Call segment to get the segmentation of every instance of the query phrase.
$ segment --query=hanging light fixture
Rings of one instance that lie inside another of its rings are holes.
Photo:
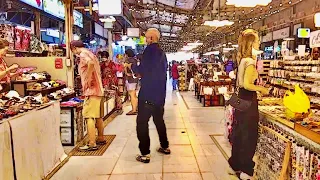
[[[205,21],[204,25],[206,25],[212,27],[217,27],[230,26],[234,24],[234,22],[227,20],[222,20],[221,22],[220,17],[220,0],[218,2],[218,20]],[[213,3],[212,1],[212,5],[213,7]],[[211,16],[212,18],[212,13]]]
[[[254,7],[259,5],[260,6],[267,6],[270,2],[271,4],[272,0],[227,0],[226,4],[228,5],[232,5],[236,7]]]
[[[320,27],[320,12],[319,12],[314,15],[314,19],[315,27]]]

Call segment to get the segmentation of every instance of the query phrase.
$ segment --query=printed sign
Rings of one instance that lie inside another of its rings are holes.
[[[286,27],[288,28],[281,29],[273,32],[273,40],[277,40],[287,38],[290,36],[290,27]]]
[[[44,11],[50,14],[59,18],[64,19],[65,17],[65,11],[63,2],[59,0],[44,0],[43,3],[43,7]]]
[[[19,0],[29,5],[41,10],[43,9],[43,1],[41,0]]]
[[[55,61],[55,68],[58,69],[63,69],[63,62],[62,58],[56,58]]]
[[[270,33],[269,33],[262,37],[262,42],[269,42],[273,40],[272,34],[273,35],[271,31]]]
[[[310,33],[310,47],[312,48],[316,47],[320,47],[320,30],[316,31]]]

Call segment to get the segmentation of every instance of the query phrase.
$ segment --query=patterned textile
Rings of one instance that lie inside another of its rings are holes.
[[[116,99],[116,109],[118,110],[122,109],[122,103],[119,88],[118,83],[118,79],[116,75],[119,69],[120,71],[121,69],[121,67],[113,62],[114,61],[105,61],[100,64],[101,68],[102,76],[102,81],[103,85],[106,90],[116,90],[116,93],[114,94]]]

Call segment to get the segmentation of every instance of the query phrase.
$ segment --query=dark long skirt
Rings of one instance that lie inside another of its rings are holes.
[[[247,111],[243,112],[236,110],[235,113],[235,121],[233,122],[232,145],[232,154],[229,160],[229,164],[233,170],[243,172],[253,177],[255,164],[252,160],[256,150],[258,135],[258,125],[259,117],[257,96],[256,92],[250,91],[243,89],[239,89],[239,98],[247,100],[252,100],[252,105]]]

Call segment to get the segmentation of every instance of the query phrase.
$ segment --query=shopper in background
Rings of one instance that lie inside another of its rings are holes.
[[[71,45],[71,49],[74,54],[80,58],[79,69],[79,74],[80,74],[83,91],[83,95],[85,96],[85,100],[82,111],[84,119],[87,121],[88,131],[89,143],[80,148],[80,150],[87,151],[93,151],[98,150],[97,145],[101,145],[106,144],[106,142],[103,135],[104,127],[102,118],[103,114],[103,98],[104,94],[102,82],[101,77],[101,72],[99,62],[96,56],[92,52],[85,48],[82,41],[72,41],[70,45]],[[96,126],[98,130],[98,137],[96,141]]]
[[[99,53],[102,60],[101,64],[99,65],[101,66],[102,78],[103,87],[108,90],[115,90],[116,108],[116,110],[120,115],[123,110],[122,109],[122,103],[118,86],[118,79],[116,73],[117,75],[117,67],[115,63],[109,58],[109,54],[107,51],[103,51]]]
[[[172,81],[173,91],[176,91],[178,88],[178,83],[179,75],[178,66],[179,66],[178,62],[174,61],[172,61],[173,65],[172,66],[172,71],[171,69],[172,73]]]
[[[228,173],[233,174],[240,173],[240,179],[246,179],[244,180],[252,179],[254,172],[255,164],[252,159],[255,153],[258,137],[258,126],[259,116],[258,107],[257,92],[259,92],[266,95],[269,94],[269,90],[261,86],[255,85],[255,82],[258,78],[258,73],[255,66],[257,57],[260,44],[259,36],[257,32],[251,29],[249,29],[242,32],[239,38],[238,42],[239,46],[238,55],[238,64],[237,87],[239,88],[238,97],[244,100],[251,101],[251,106],[245,111],[235,110],[235,121],[233,124],[233,132],[232,136],[233,140],[232,149],[232,154],[229,160],[229,164],[232,169],[233,170]]]
[[[227,74],[227,75],[232,71],[234,70],[234,60],[232,59],[232,55],[229,55],[227,61],[225,63],[225,71]]]
[[[143,54],[142,60],[139,66],[135,65],[132,66],[132,70],[136,73],[141,74],[141,88],[139,93],[138,102],[137,132],[137,135],[140,142],[139,146],[141,153],[141,155],[136,156],[136,160],[145,163],[150,163],[150,148],[149,125],[148,123],[151,116],[153,116],[153,120],[156,126],[158,133],[160,141],[161,146],[157,151],[164,154],[170,154],[169,143],[167,137],[166,126],[163,117],[164,113],[164,109],[166,94],[166,85],[167,59],[164,51],[160,47],[158,43],[160,38],[160,33],[156,28],[152,28],[147,30],[146,35],[146,40],[148,45]],[[126,67],[131,67],[131,65],[127,63]]]
[[[138,113],[137,111],[138,105],[137,88],[137,87],[139,80],[132,71],[133,70],[129,67],[126,67],[125,69],[126,81],[126,87],[129,94],[132,108],[132,110],[125,115],[137,115]],[[125,52],[125,58],[126,63],[136,66],[137,64],[137,60],[135,57],[135,55],[132,49],[127,49]]]
[[[0,40],[0,80],[1,84],[0,87],[0,91],[5,89],[6,90],[10,90],[10,86],[11,78],[12,77],[18,74],[14,73],[11,72],[19,68],[19,65],[18,64],[14,64],[9,67],[7,65],[3,58],[5,57],[8,51],[9,47],[9,43],[7,40],[1,39]]]
[[[320,48],[319,47],[315,47],[312,49],[311,58],[312,56],[312,60],[319,60],[320,56]]]

